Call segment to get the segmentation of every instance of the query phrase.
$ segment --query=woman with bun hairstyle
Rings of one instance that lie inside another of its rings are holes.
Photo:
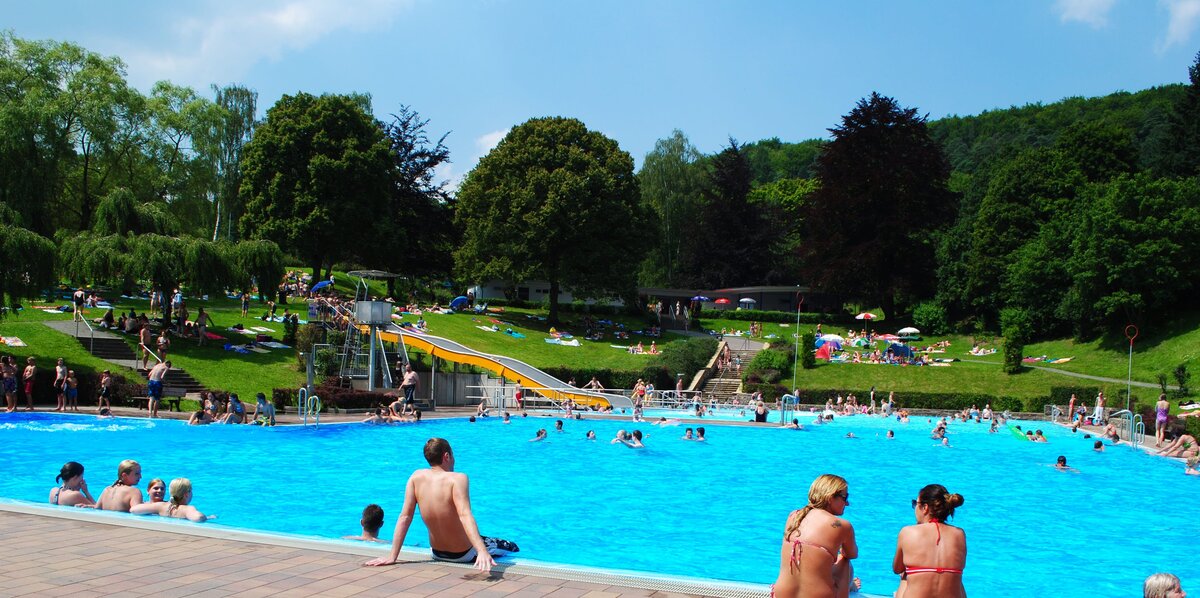
[[[944,523],[964,501],[962,495],[949,493],[945,487],[938,484],[924,486],[912,503],[917,524],[903,527],[899,534],[893,565],[894,572],[901,575],[900,585],[895,597],[900,598],[965,598],[966,594],[962,581],[962,573],[965,566],[967,550],[964,530]]]
[[[849,503],[848,486],[845,479],[831,474],[823,474],[814,481],[809,489],[807,505],[791,513],[787,521],[782,540],[779,575],[772,589],[772,597],[831,598],[847,596],[850,590],[852,573],[849,561],[858,556],[854,530],[850,523],[841,517]]]

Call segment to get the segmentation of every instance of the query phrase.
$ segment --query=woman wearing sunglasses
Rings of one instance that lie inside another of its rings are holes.
[[[836,598],[847,596],[850,590],[852,571],[849,561],[858,556],[854,530],[850,523],[841,517],[849,503],[848,487],[845,479],[829,473],[818,477],[810,486],[807,505],[789,516],[784,532],[781,550],[780,573],[772,589],[772,597]]]
[[[899,534],[892,570],[901,575],[900,585],[895,597],[900,598],[922,598],[929,597],[948,598],[965,597],[966,593],[962,583],[962,573],[965,566],[967,550],[964,530],[944,523],[964,501],[962,495],[949,493],[942,485],[932,484],[923,488],[912,502],[917,523],[903,528]]]

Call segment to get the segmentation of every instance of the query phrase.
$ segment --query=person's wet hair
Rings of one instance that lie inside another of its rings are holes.
[[[68,461],[62,467],[59,474],[56,478],[56,482],[64,482],[77,476],[84,475],[84,466],[78,462]]]
[[[432,466],[437,466],[442,464],[445,455],[452,454],[452,451],[449,442],[445,439],[435,437],[428,440],[424,448],[424,455],[427,462]]]
[[[169,486],[170,502],[174,505],[180,505],[184,504],[184,499],[186,495],[192,491],[192,486],[190,480],[186,478],[178,478],[171,481]]]
[[[954,510],[966,501],[961,495],[949,493],[945,487],[939,484],[930,484],[921,489],[918,495],[918,504],[928,505],[930,516],[941,521],[953,516]]]
[[[1103,445],[1102,441],[1098,440],[1094,442],[1094,448],[1097,449],[1101,448]]]
[[[639,441],[643,440],[642,439],[642,434],[640,430],[634,430],[632,434],[633,438],[634,438]]]
[[[364,509],[362,513],[361,522],[362,527],[367,531],[373,534],[377,534],[382,527],[384,522],[384,510],[378,504],[369,504]]]
[[[470,416],[468,421],[471,423],[472,423],[476,422],[476,418],[474,416]]]
[[[1067,461],[1065,456],[1061,455],[1056,458],[1057,459],[1056,463],[1059,465],[1066,465]]]
[[[698,427],[697,430],[697,434],[700,436],[704,436],[705,432],[705,428],[703,427]]]
[[[134,469],[140,467],[137,461],[128,459],[120,462],[118,466],[118,477],[113,485],[123,484],[122,476],[132,473]]]

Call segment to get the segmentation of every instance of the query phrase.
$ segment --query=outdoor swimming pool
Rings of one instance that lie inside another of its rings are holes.
[[[43,503],[63,461],[82,461],[93,496],[114,479],[118,461],[133,457],[143,465],[144,479],[191,477],[199,509],[220,515],[219,525],[333,538],[357,533],[362,506],[374,501],[386,509],[384,536],[390,538],[408,473],[425,465],[420,451],[428,436],[445,436],[456,450],[458,470],[469,474],[475,514],[483,533],[518,541],[525,559],[770,584],[776,576],[781,532],[788,512],[805,504],[808,484],[820,473],[833,472],[849,479],[850,506],[845,515],[856,527],[861,556],[854,563],[867,593],[890,594],[897,581],[890,568],[898,529],[913,522],[910,500],[924,483],[941,483],[967,499],[952,522],[966,529],[970,550],[964,583],[973,596],[1053,595],[1098,597],[1134,595],[1147,574],[1190,564],[1199,527],[1191,509],[1200,478],[1182,475],[1183,465],[1122,447],[1094,454],[1091,443],[1060,429],[1045,428],[1050,444],[1030,444],[1007,433],[987,434],[987,425],[952,424],[950,449],[930,441],[924,418],[905,425],[876,418],[839,418],[834,424],[801,431],[708,425],[708,443],[679,441],[684,426],[663,429],[639,423],[649,448],[639,451],[608,443],[618,428],[633,429],[628,421],[566,421],[566,433],[554,433],[554,418],[532,417],[503,426],[495,417],[472,425],[459,418],[407,426],[325,425],[315,428],[192,427],[173,421],[15,414],[0,416],[0,496]],[[1061,473],[1048,466],[1060,453],[1083,473]],[[410,545],[428,546],[419,518],[408,535]],[[540,426],[551,431],[547,442],[527,443]],[[591,443],[582,437],[593,428],[601,440]],[[896,429],[896,439],[884,438],[888,428]],[[843,438],[851,430],[862,438]]]

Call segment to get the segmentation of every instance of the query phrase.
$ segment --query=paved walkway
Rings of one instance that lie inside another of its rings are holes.
[[[1125,385],[1127,380],[1090,375],[1056,368],[1027,364],[1022,364],[1026,367],[1072,377]],[[1129,381],[1130,386],[1142,388],[1160,388],[1159,384],[1137,381]],[[993,362],[980,360],[962,359],[963,362],[985,364],[998,366],[1003,364]],[[1173,388],[1169,384],[1167,388]]]
[[[266,544],[139,528],[165,525],[150,518],[138,520],[138,527],[117,525],[15,512],[7,505],[0,512],[0,543],[5,547],[4,564],[0,569],[0,597],[33,596],[69,596],[82,598],[113,595],[176,597],[354,596],[367,597],[482,596],[596,598],[702,596],[706,593],[683,593],[517,573],[518,566],[497,568],[489,575],[478,574],[472,567],[435,563],[417,555],[418,561],[380,568],[362,567],[361,563],[381,552],[380,546],[356,546],[337,552],[295,546]],[[740,591],[715,594],[730,596],[765,596],[764,591]],[[414,558],[405,551],[401,558]]]

